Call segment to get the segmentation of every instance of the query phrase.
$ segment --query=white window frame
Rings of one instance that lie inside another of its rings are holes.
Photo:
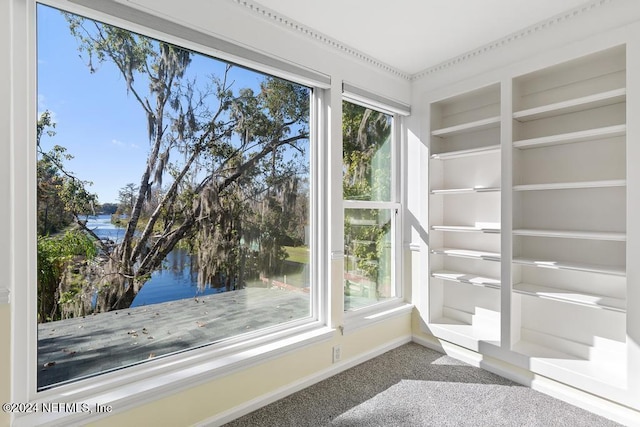
[[[391,262],[392,278],[392,286],[394,290],[394,297],[361,308],[350,310],[344,310],[344,326],[346,333],[366,326],[373,322],[386,319],[390,316],[401,315],[412,308],[405,302],[402,276],[403,264],[402,236],[403,228],[403,209],[400,201],[403,190],[399,173],[403,142],[403,116],[410,113],[409,107],[367,92],[347,83],[343,83],[343,101],[362,106],[392,116],[391,145],[391,201],[374,201],[342,200],[343,212],[347,209],[390,209],[394,218],[392,222],[392,258]]]
[[[114,409],[109,415],[173,394],[177,391],[201,384],[272,357],[333,338],[335,330],[328,327],[328,279],[327,232],[326,215],[330,195],[324,189],[328,180],[325,165],[328,154],[326,129],[328,109],[326,102],[327,81],[313,81],[314,73],[297,76],[295,66],[274,69],[273,63],[265,65],[251,58],[222,53],[216,49],[130,22],[120,17],[93,10],[64,0],[9,0],[12,21],[11,62],[12,84],[11,103],[11,204],[12,293],[12,402],[28,403],[64,402],[109,405]],[[311,180],[310,209],[312,258],[310,271],[312,284],[310,318],[291,322],[229,339],[223,342],[194,349],[41,391],[37,392],[36,241],[36,162],[35,129],[37,105],[36,72],[36,2],[124,28],[132,31],[305,85],[312,88],[310,115],[310,172]],[[90,422],[106,414],[38,413],[13,415],[14,426],[49,425],[65,425]],[[147,14],[146,19],[153,24],[155,18]],[[247,48],[239,48],[244,54]]]

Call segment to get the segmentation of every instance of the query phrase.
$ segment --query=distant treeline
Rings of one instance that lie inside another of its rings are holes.
[[[117,210],[119,205],[116,203],[105,203],[101,205],[100,213],[102,214],[106,214],[110,215],[115,214]]]

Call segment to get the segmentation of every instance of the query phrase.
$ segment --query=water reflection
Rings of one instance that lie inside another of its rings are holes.
[[[209,295],[224,292],[225,287],[217,288],[208,287],[203,290],[199,290],[197,284],[197,276],[198,272],[196,256],[183,249],[175,248],[164,260],[162,268],[152,273],[151,277],[136,296],[133,301],[131,307],[141,306],[171,301],[181,299],[192,298],[202,295]],[[284,274],[265,280],[250,281],[246,285],[259,287],[289,285],[299,288],[309,287],[309,272],[308,265],[293,262],[285,261]],[[88,218],[87,225],[99,238],[118,243],[124,235],[126,229],[112,225],[110,215],[100,215]]]

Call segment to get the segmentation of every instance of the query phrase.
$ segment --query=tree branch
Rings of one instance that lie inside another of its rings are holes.
[[[220,193],[246,172],[246,171],[254,166],[260,160],[272,153],[273,149],[285,145],[290,144],[296,141],[308,138],[308,135],[303,134],[288,138],[284,140],[278,140],[264,146],[263,150],[249,159],[244,163],[236,168],[236,172],[224,180],[218,187],[218,192]]]

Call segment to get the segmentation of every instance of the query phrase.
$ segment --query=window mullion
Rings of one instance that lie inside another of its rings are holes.
[[[400,209],[400,203],[396,202],[372,201],[348,200],[343,200],[343,205],[345,209]]]

